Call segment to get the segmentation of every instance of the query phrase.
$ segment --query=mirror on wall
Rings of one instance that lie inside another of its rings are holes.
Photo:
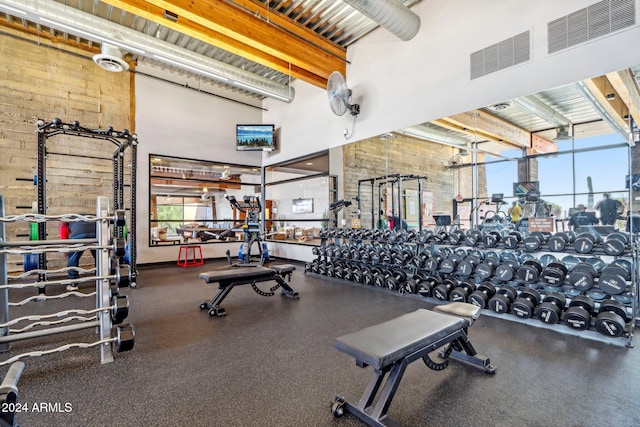
[[[231,205],[225,196],[232,195],[241,200],[246,195],[260,195],[261,173],[259,167],[180,158],[150,154],[150,245],[166,245],[196,242],[203,243],[213,243],[239,239],[234,229],[242,224],[244,220],[241,213]]]

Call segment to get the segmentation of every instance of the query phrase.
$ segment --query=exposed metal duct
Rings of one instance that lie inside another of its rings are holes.
[[[470,141],[464,138],[453,135],[443,130],[433,128],[423,124],[422,124],[396,131],[396,132],[420,139],[427,140],[441,144],[463,149],[467,149],[470,145]]]
[[[131,53],[156,60],[225,84],[287,102],[291,102],[295,94],[294,89],[288,86],[279,84],[263,77],[188,50],[128,28],[50,0],[0,0],[0,10],[12,15],[64,32],[103,44],[105,43]]]
[[[398,0],[342,0],[346,3],[404,41],[412,39],[417,33],[420,27],[420,18],[405,6]]]
[[[559,127],[567,127],[571,125],[571,120],[566,117],[559,112],[541,101],[536,97],[532,95],[522,97],[513,99],[514,102],[524,109]]]
[[[574,83],[575,87],[589,104],[596,110],[603,120],[606,123],[617,133],[623,137],[625,141],[632,145],[632,141],[626,129],[618,123],[602,105],[588,87],[581,81]]]

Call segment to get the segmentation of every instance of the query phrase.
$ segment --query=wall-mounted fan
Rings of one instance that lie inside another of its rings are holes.
[[[331,110],[338,116],[342,116],[348,110],[352,116],[357,116],[360,112],[360,106],[357,104],[350,104],[350,100],[352,92],[347,86],[344,76],[339,71],[335,71],[331,73],[327,82],[327,94]]]

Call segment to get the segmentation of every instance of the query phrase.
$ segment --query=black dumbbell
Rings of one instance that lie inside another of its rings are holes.
[[[406,265],[413,256],[412,252],[410,250],[406,249],[401,249],[403,250],[396,251],[393,255],[393,263],[398,266],[401,266]]]
[[[563,321],[566,325],[574,329],[581,330],[585,330],[589,328],[591,324],[592,313],[595,311],[595,302],[590,298],[583,295],[578,295],[571,300],[564,314]]]
[[[629,235],[621,232],[615,232],[607,235],[606,239],[603,243],[603,249],[606,254],[613,256],[617,256],[622,255],[627,248],[630,240]]]
[[[551,262],[545,266],[540,276],[541,280],[552,286],[560,286],[564,281],[568,273],[568,269],[564,262],[559,260]]]
[[[439,268],[438,272],[445,274],[451,274],[455,272],[459,263],[462,261],[462,257],[455,252],[441,262]]]
[[[488,308],[495,312],[500,314],[507,313],[510,309],[511,305],[517,297],[517,293],[516,289],[508,285],[504,285],[497,289],[496,294],[489,300],[488,304]]]
[[[463,243],[464,241],[465,236],[465,232],[462,230],[457,229],[452,231],[448,234],[447,239],[448,244],[453,245],[459,245]]]
[[[448,233],[445,231],[440,231],[436,233],[435,233],[433,237],[433,241],[438,244],[442,244],[448,241]]]
[[[551,234],[546,232],[532,232],[526,237],[525,237],[523,242],[525,250],[532,252],[538,251],[546,242],[551,236]]]
[[[433,294],[433,289],[443,281],[439,276],[431,275],[433,276],[428,276],[418,282],[417,283],[416,293],[424,297],[431,297]]]
[[[576,289],[580,291],[586,291],[592,288],[594,284],[594,279],[598,273],[596,269],[592,264],[585,262],[580,262],[575,266],[569,274],[569,283]]]
[[[478,245],[482,240],[483,235],[481,231],[476,229],[472,229],[467,231],[465,235],[464,242],[465,245],[474,247]]]
[[[441,253],[436,253],[429,258],[425,261],[424,268],[426,271],[433,272],[437,271],[439,268],[440,264],[444,258]]]
[[[507,249],[516,249],[519,244],[522,240],[522,235],[520,232],[516,231],[510,231],[508,234],[502,237],[502,242],[503,246]]]
[[[375,284],[375,279],[377,275],[379,275],[384,274],[382,268],[380,267],[371,267],[365,266],[367,267],[363,267],[363,276],[364,284],[374,286]]]
[[[476,284],[471,280],[466,279],[461,282],[450,292],[449,296],[449,300],[453,302],[466,302],[470,294],[476,290]]]
[[[531,288],[527,288],[522,290],[512,305],[511,312],[515,315],[519,317],[526,318],[531,318],[534,312],[534,308],[539,304],[541,298],[540,293],[535,289]]]
[[[477,286],[476,290],[471,293],[468,298],[467,302],[471,304],[475,305],[481,308],[486,308],[488,302],[490,298],[494,296],[496,292],[496,287],[489,282],[483,282]]]
[[[345,266],[344,262],[339,262],[334,268],[334,275],[336,278],[343,279],[344,277],[344,266]]]
[[[411,261],[410,262],[412,266],[419,269],[423,267],[424,267],[426,261],[429,257],[428,253],[426,252],[421,252],[412,257]]]
[[[546,323],[554,324],[558,323],[561,317],[561,314],[565,307],[566,303],[566,297],[562,294],[558,292],[550,292],[545,295],[542,303],[535,308],[535,316],[540,320]]]
[[[434,234],[433,231],[429,230],[422,230],[416,235],[416,239],[417,243],[424,244],[428,243],[432,239]]]
[[[543,269],[541,264],[539,260],[535,259],[526,259],[522,264],[518,270],[516,275],[517,279],[525,283],[533,283],[537,282]]]
[[[519,265],[517,261],[510,259],[503,261],[500,265],[496,267],[494,278],[500,281],[504,281],[504,282],[513,280],[519,268]]]
[[[496,269],[500,264],[500,262],[498,258],[491,256],[487,256],[475,269],[475,278],[481,282],[489,279],[494,273]]]
[[[414,294],[418,293],[418,285],[425,280],[426,276],[422,275],[422,273],[418,272],[413,275],[413,276],[409,278],[403,283],[401,288],[401,292],[408,294]]]
[[[565,250],[567,244],[573,243],[575,237],[575,233],[571,231],[566,232],[560,232],[555,234],[548,239],[547,245],[550,251],[555,252],[561,252]]]
[[[625,325],[628,317],[625,305],[613,299],[608,299],[600,303],[599,315],[597,315],[594,326],[599,333],[611,337],[619,337],[623,335],[625,330]]]
[[[435,298],[439,300],[446,301],[449,299],[449,295],[452,290],[457,286],[457,281],[453,279],[449,278],[444,278],[442,282],[433,288],[432,294]]]
[[[364,278],[364,274],[362,270],[362,266],[356,265],[352,267],[352,271],[351,275],[352,277],[352,281],[359,283],[363,283]]]
[[[493,248],[497,247],[502,238],[502,236],[500,232],[496,230],[491,230],[484,234],[482,238],[482,241],[486,248]]]
[[[598,280],[598,287],[603,291],[611,295],[618,295],[624,292],[627,287],[627,281],[630,280],[630,274],[625,268],[612,264],[610,264],[602,270],[601,274]]]
[[[471,275],[480,263],[480,259],[475,255],[469,255],[461,261],[458,265],[456,270],[456,274],[462,277],[467,277]]]
[[[583,232],[576,237],[573,244],[576,252],[584,254],[591,253],[593,250],[595,245],[602,242],[602,237],[599,233]]]
[[[407,275],[405,271],[401,270],[393,270],[390,275],[385,278],[385,283],[384,283],[387,288],[392,290],[396,290],[400,289],[402,283],[407,280]]]

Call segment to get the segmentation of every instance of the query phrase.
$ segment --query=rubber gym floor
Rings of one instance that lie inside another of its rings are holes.
[[[249,286],[235,287],[223,303],[228,316],[214,319],[198,304],[215,296],[218,284],[206,284],[197,276],[201,272],[225,267],[224,262],[208,261],[204,266],[185,268],[169,265],[139,268],[138,289],[124,289],[130,300],[129,321],[136,327],[135,349],[116,355],[115,362],[102,365],[97,348],[72,350],[25,359],[26,367],[17,387],[26,411],[18,414],[18,423],[24,427],[55,426],[359,426],[364,425],[351,414],[335,419],[329,406],[336,393],[346,391],[360,397],[372,371],[357,367],[354,359],[333,349],[334,338],[433,304],[421,299],[397,296],[386,291],[311,274],[306,276],[298,263],[290,284],[301,295],[297,302],[280,296],[262,297]],[[640,426],[640,350],[558,332],[565,326],[546,329],[483,314],[468,333],[472,342],[480,354],[488,355],[497,367],[495,376],[453,361],[444,371],[431,371],[419,360],[409,365],[388,412],[390,418],[406,426]],[[2,361],[17,353],[45,349],[47,340],[57,345],[83,340],[97,340],[94,330],[14,343]],[[69,307],[69,299],[28,304],[33,313],[50,312],[49,304]],[[276,282],[259,283],[264,291]],[[49,409],[34,411],[43,402]]]

